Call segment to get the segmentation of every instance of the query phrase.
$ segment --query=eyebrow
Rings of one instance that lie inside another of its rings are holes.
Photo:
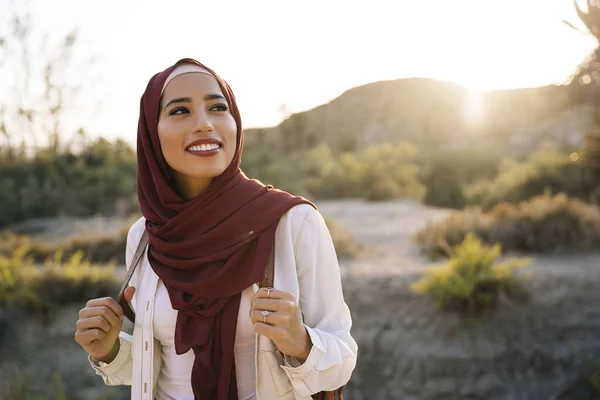
[[[180,103],[189,103],[193,100],[189,97],[183,97],[181,98],[176,98],[171,100],[164,106],[163,111],[169,106],[173,104]],[[223,95],[217,94],[209,94],[204,97],[205,102],[206,101],[216,100],[223,99],[221,100],[226,100]]]

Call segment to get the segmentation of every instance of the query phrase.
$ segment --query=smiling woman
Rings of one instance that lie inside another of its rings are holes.
[[[240,113],[228,84],[211,70],[192,59],[184,59],[152,77],[142,98],[138,130],[138,198],[143,216],[130,229],[127,241],[126,263],[131,275],[121,301],[106,298],[90,300],[80,314],[75,339],[89,354],[92,366],[108,385],[131,384],[131,399],[164,400],[168,399],[247,400],[266,399],[301,400],[329,398],[348,382],[356,365],[357,344],[350,334],[352,319],[344,299],[338,262],[332,239],[324,219],[311,202],[247,178],[240,169],[243,141]],[[121,332],[124,314],[135,321],[133,337]],[[257,284],[270,275],[274,274],[273,286],[259,289]]]
[[[186,199],[192,199],[207,189],[213,177],[218,176],[223,173],[232,161],[237,148],[237,128],[236,123],[218,83],[206,69],[192,64],[183,64],[176,68],[170,80],[166,81],[161,98],[161,104],[165,103],[159,116],[158,135],[163,155],[171,170],[176,187]]]

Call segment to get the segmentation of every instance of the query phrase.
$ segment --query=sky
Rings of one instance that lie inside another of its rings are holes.
[[[351,88],[371,82],[419,76],[452,81],[476,91],[485,91],[565,83],[579,63],[597,45],[593,38],[573,30],[562,23],[562,18],[579,25],[571,0],[437,0],[353,1],[313,0],[293,1],[283,0],[175,1],[107,0],[100,2],[65,0],[42,1],[32,0],[34,25],[39,34],[46,33],[58,36],[72,28],[79,28],[78,61],[93,57],[98,60],[90,67],[76,68],[69,78],[81,83],[82,91],[68,122],[73,126],[83,125],[93,135],[122,138],[134,144],[139,108],[139,99],[150,77],[183,57],[194,58],[218,72],[233,88],[241,111],[244,127],[275,126],[289,113],[307,110],[332,100]],[[0,11],[8,11],[10,0],[0,0]]]

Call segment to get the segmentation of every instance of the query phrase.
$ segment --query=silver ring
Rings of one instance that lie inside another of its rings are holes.
[[[270,313],[270,312],[266,310],[262,310],[264,311],[261,311],[261,315],[263,315],[263,323],[267,323],[266,319],[267,317]]]
[[[275,289],[270,288],[266,288],[267,292],[267,298],[270,298],[270,293]]]

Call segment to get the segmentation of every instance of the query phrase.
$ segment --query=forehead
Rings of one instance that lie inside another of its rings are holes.
[[[196,73],[188,73],[177,76],[170,81],[167,85],[162,96],[165,101],[176,97],[186,96],[185,97],[203,96],[207,94],[218,94],[223,95],[222,91],[215,77],[205,73]]]

